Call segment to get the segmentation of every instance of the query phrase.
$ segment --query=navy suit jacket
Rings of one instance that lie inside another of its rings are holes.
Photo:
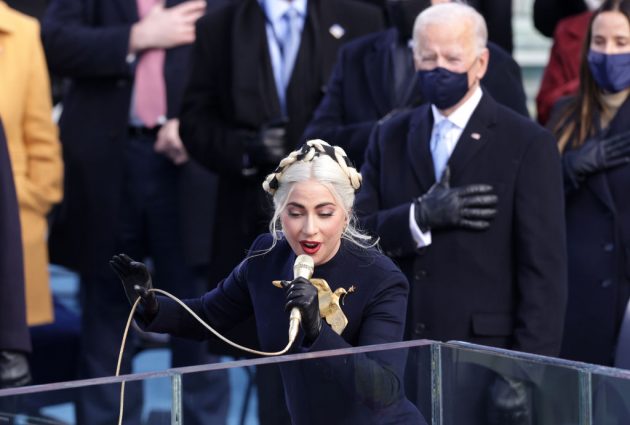
[[[484,93],[448,162],[451,172],[451,187],[459,187],[471,184],[490,184],[498,196],[498,213],[488,230],[481,232],[456,228],[432,231],[432,244],[422,249],[417,249],[409,228],[409,209],[413,199],[426,193],[435,182],[433,163],[429,145],[433,120],[430,105],[424,105],[379,124],[373,132],[362,171],[363,185],[354,206],[364,226],[380,236],[383,249],[396,260],[411,282],[407,337],[443,340],[460,340],[547,355],[559,354],[566,299],[566,255],[562,180],[559,157],[553,136],[543,128],[495,102],[488,94]]]
[[[328,424],[333,417],[335,423],[370,424],[374,423],[409,424],[425,423],[416,409],[404,396],[402,379],[406,353],[398,350],[367,356],[356,356],[284,363],[280,365],[289,410],[294,424]],[[406,304],[409,286],[405,277],[390,259],[374,249],[363,250],[343,240],[339,252],[327,263],[316,267],[312,277],[325,279],[333,291],[337,288],[355,286],[356,291],[346,296],[342,309],[349,323],[341,335],[336,334],[324,321],[319,337],[309,346],[304,346],[301,333],[290,352],[308,352],[400,341],[403,336]],[[263,351],[280,351],[287,345],[288,315],[284,308],[286,301],[285,291],[272,285],[273,280],[292,280],[296,255],[285,240],[280,240],[270,252],[246,259],[212,291],[197,299],[184,302],[205,321],[220,332],[224,332],[250,316],[255,315],[259,340]],[[145,329],[196,339],[213,338],[212,334],[173,301],[161,297],[158,315]],[[270,248],[272,240],[270,234],[258,236],[249,251],[255,253]],[[374,379],[381,385],[373,393],[369,388]]]
[[[4,129],[0,120],[0,262],[0,350],[30,351],[31,343],[26,318],[25,292],[24,285],[24,270],[22,248],[19,213],[10,159]]]
[[[320,138],[332,144],[341,146],[359,168],[362,163],[370,133],[377,121],[389,114],[394,113],[397,106],[394,102],[392,94],[393,73],[390,54],[391,46],[398,38],[398,32],[394,27],[385,31],[365,36],[349,43],[340,50],[339,57],[328,85],[327,92],[317,109],[303,136],[305,140]],[[491,95],[501,103],[528,117],[525,94],[522,82],[520,68],[511,56],[497,45],[490,42],[488,46],[490,53],[488,70],[482,81],[483,85]],[[415,106],[422,103],[422,96],[418,88],[410,93],[407,106]]]
[[[51,261],[83,271],[111,273],[106,262],[115,250],[114,231],[124,182],[122,170],[123,147],[127,139],[131,97],[134,80],[134,68],[127,61],[131,26],[138,21],[136,2],[132,0],[52,0],[42,23],[42,35],[48,63],[52,73],[68,79],[70,83],[63,100],[63,112],[59,122],[65,165],[65,196],[52,224],[50,237]],[[184,89],[187,80],[191,45],[167,49],[164,68],[167,97],[167,115],[168,119],[178,117]],[[212,192],[204,196],[195,195],[182,200],[180,205],[184,221],[194,220],[196,237],[206,241],[210,240],[211,225],[206,217],[212,213],[212,207],[204,200],[212,201]],[[211,188],[211,183],[199,183],[210,179],[199,166],[189,162],[181,170],[183,186],[200,185]],[[187,257],[195,263],[207,262],[209,245],[198,241]],[[166,7],[177,5],[185,0],[166,0]],[[200,209],[207,212],[201,221],[196,215]],[[184,245],[186,250],[188,235],[184,235]]]

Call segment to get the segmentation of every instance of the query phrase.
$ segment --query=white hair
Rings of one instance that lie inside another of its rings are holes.
[[[419,46],[417,38],[417,34],[422,34],[428,24],[450,24],[464,20],[468,20],[472,25],[473,31],[475,35],[475,43],[479,54],[487,47],[488,33],[487,26],[485,20],[481,14],[472,7],[462,2],[451,2],[449,3],[442,3],[429,7],[420,13],[415,20],[413,32],[414,42],[414,46]]]

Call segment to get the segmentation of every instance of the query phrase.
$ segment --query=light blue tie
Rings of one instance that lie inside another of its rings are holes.
[[[431,149],[435,173],[436,181],[439,181],[449,159],[451,153],[448,148],[446,138],[447,132],[453,128],[453,124],[447,119],[444,119],[434,126],[431,142]]]
[[[294,7],[290,7],[282,17],[285,24],[285,30],[280,40],[281,66],[281,71],[282,87],[277,89],[281,92],[280,96],[282,109],[286,113],[286,91],[288,87],[298,51],[301,38],[300,29],[300,14]]]

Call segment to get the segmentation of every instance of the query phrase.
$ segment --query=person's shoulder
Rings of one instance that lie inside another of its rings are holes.
[[[362,56],[366,53],[373,50],[384,43],[393,38],[392,36],[394,28],[389,29],[372,33],[361,36],[349,41],[342,46],[341,51],[345,54],[353,57],[358,56]]]
[[[490,95],[484,94],[488,96],[494,105],[496,113],[494,119],[500,141],[510,145],[515,149],[524,152],[531,146],[555,146],[555,138],[549,130],[530,118],[526,117],[503,105],[493,100]]]

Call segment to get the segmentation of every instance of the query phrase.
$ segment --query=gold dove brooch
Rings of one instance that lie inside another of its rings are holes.
[[[336,333],[340,335],[348,324],[348,320],[341,308],[344,303],[345,296],[356,291],[355,286],[351,286],[347,290],[342,287],[337,288],[333,293],[328,283],[323,279],[313,278],[308,280],[316,287],[318,293],[318,297],[320,317],[325,319],[326,321]],[[283,288],[281,281],[275,279],[272,284],[279,288]]]

